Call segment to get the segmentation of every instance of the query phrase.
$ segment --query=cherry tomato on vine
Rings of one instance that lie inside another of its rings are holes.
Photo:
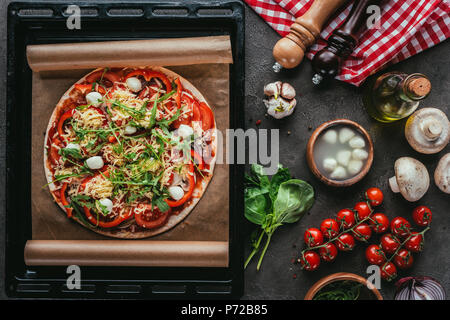
[[[371,216],[371,220],[369,222],[370,225],[376,233],[382,233],[386,232],[389,227],[389,220],[385,214],[381,213],[376,213]]]
[[[383,264],[386,260],[386,258],[382,249],[377,245],[371,245],[367,247],[366,252],[365,251],[367,261],[371,264],[379,265]]]
[[[380,268],[381,270],[380,274],[381,278],[387,281],[390,281],[397,277],[397,270],[395,266],[392,262],[387,262]]]
[[[357,240],[361,241],[365,241],[369,240],[372,234],[372,231],[370,227],[365,223],[361,223],[353,229],[353,234]]]
[[[353,249],[355,245],[355,240],[353,236],[347,233],[345,233],[341,235],[335,240],[335,244],[339,250],[344,251],[349,251]]]
[[[358,202],[354,207],[354,211],[356,211],[356,216],[358,220],[359,221],[360,221],[370,216],[371,212],[371,210],[369,206],[366,202]]]
[[[432,214],[430,209],[428,207],[424,206],[420,206],[414,209],[412,214],[413,220],[416,224],[423,227],[428,226],[431,222],[432,218]]]
[[[355,219],[355,215],[353,211],[349,209],[343,209],[338,212],[336,220],[340,226],[344,228],[344,229],[348,229],[354,226],[356,221]]]
[[[396,236],[401,237],[405,237],[409,235],[411,231],[411,226],[410,224],[405,218],[401,217],[395,217],[391,222],[391,232]]]
[[[304,240],[308,247],[314,247],[323,244],[323,236],[320,230],[316,228],[310,228],[306,230],[304,234]]]
[[[381,204],[383,200],[383,195],[382,191],[378,188],[372,187],[374,188],[371,188],[367,189],[366,193],[366,197],[369,202],[371,206],[377,206]]]
[[[395,255],[394,260],[395,265],[401,269],[406,269],[412,266],[413,260],[413,258],[411,252],[405,249],[400,249],[398,253]]]
[[[417,252],[415,253],[422,251],[423,247],[423,243],[424,243],[422,234],[414,232],[412,232],[410,238],[406,241],[405,246],[406,249],[412,252]]]
[[[336,247],[333,243],[329,243],[319,249],[319,254],[322,259],[327,262],[329,262],[333,261],[337,257],[338,251]]]
[[[312,251],[306,251],[300,259],[300,261],[302,268],[308,271],[313,271],[317,269],[319,267],[320,263],[320,258],[318,254],[316,252]]]
[[[336,221],[336,220],[329,218],[331,219],[327,219],[323,220],[320,226],[320,229],[324,237],[329,239],[334,237],[338,235],[339,233],[339,225]]]
[[[393,254],[399,247],[401,243],[399,239],[391,234],[383,234],[380,239],[380,243],[381,247],[385,252],[389,254]]]

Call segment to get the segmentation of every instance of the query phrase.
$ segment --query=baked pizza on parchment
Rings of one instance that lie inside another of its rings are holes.
[[[67,90],[54,109],[47,128],[45,139],[44,166],[50,192],[69,219],[74,220],[98,233],[112,237],[132,239],[149,237],[170,229],[186,217],[193,209],[202,196],[213,174],[217,144],[214,115],[201,93],[189,82],[173,72],[161,67],[144,67],[116,69],[96,69],[85,76]]]

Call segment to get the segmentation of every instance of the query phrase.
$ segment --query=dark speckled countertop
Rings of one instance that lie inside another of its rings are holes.
[[[364,276],[368,265],[364,256],[365,245],[359,244],[351,253],[341,253],[334,263],[322,266],[314,273],[302,272],[298,265],[292,263],[303,247],[303,231],[309,227],[317,227],[323,219],[335,215],[339,209],[351,207],[363,197],[364,190],[372,186],[380,187],[385,193],[385,202],[380,208],[390,219],[398,215],[410,219],[412,209],[418,204],[411,204],[388,190],[388,178],[393,175],[393,163],[400,156],[412,156],[423,162],[432,175],[440,157],[450,150],[449,146],[437,155],[420,155],[408,146],[403,133],[405,120],[390,124],[380,124],[369,118],[362,105],[360,89],[335,80],[329,88],[319,89],[314,87],[311,82],[312,71],[310,62],[306,60],[298,68],[275,74],[272,70],[272,47],[279,37],[263,20],[247,7],[246,12],[246,42],[245,46],[246,62],[246,87],[245,106],[246,128],[258,128],[265,129],[280,128],[280,162],[289,168],[295,177],[308,181],[315,188],[316,200],[312,210],[297,223],[281,227],[275,234],[264,260],[261,271],[256,272],[256,262],[251,263],[245,273],[245,293],[242,299],[302,299],[310,286],[322,277],[335,272],[352,272]],[[350,188],[340,189],[328,187],[318,181],[309,170],[306,163],[305,147],[313,129],[325,121],[337,118],[348,118],[361,124],[371,134],[375,147],[374,162],[371,170],[363,180]],[[450,259],[448,243],[450,239],[450,196],[440,192],[432,181],[429,191],[418,203],[429,206],[433,212],[433,228],[427,233],[424,252],[415,256],[414,266],[400,275],[426,275],[436,277],[450,294]],[[400,70],[408,73],[419,72],[425,74],[432,81],[432,92],[420,105],[438,107],[449,115],[450,60],[450,44],[448,41],[387,69]],[[289,117],[279,121],[265,116],[263,85],[278,80],[292,83],[298,94],[296,111]],[[0,171],[5,173],[6,37],[6,9],[9,1],[1,1],[0,68]],[[0,234],[4,235],[5,200],[4,195],[5,178],[3,173],[0,177]],[[381,292],[385,299],[393,298],[393,285],[383,282]],[[0,243],[0,276],[4,269],[4,239]],[[0,298],[6,299],[3,276],[0,282]],[[254,227],[248,222],[245,227],[249,236]],[[249,253],[249,239],[245,239],[245,245]],[[260,125],[256,126],[256,120],[262,120]]]

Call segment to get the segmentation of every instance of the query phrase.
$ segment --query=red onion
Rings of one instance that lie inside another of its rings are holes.
[[[397,281],[396,285],[397,289],[394,299],[397,300],[446,300],[446,294],[444,288],[434,279],[430,277],[422,276],[418,277],[406,277],[401,279]]]

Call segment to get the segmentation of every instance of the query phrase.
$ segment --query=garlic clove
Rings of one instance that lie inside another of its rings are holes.
[[[267,108],[268,108],[267,113],[276,119],[280,119],[283,118],[292,114],[296,105],[296,100],[294,99],[290,102],[289,102],[282,98],[275,99],[273,96],[272,98],[268,100],[264,100],[264,102]]]
[[[332,172],[336,169],[337,165],[337,161],[335,159],[331,158],[327,158],[323,160],[323,166],[326,172]]]
[[[270,83],[265,86],[264,87],[264,94],[268,96],[274,96],[276,100],[277,99],[281,92],[282,82],[280,81],[275,81],[277,82]]]
[[[80,145],[75,143],[68,143],[66,147],[64,148],[67,149],[75,149],[79,151],[80,151]]]
[[[334,130],[329,129],[331,130],[327,130],[323,137],[324,141],[325,141],[330,144],[335,144],[337,141],[337,132]]]
[[[352,158],[356,160],[364,160],[368,158],[368,152],[362,149],[354,149],[352,152]]]
[[[345,143],[351,139],[355,136],[355,132],[351,129],[344,127],[339,132],[339,139],[340,143],[344,144]]]
[[[350,161],[349,161],[347,169],[348,169],[348,171],[351,175],[355,175],[360,172],[363,166],[363,162],[360,160],[352,160]]]
[[[337,157],[336,158],[338,163],[345,167],[349,166],[348,165],[352,154],[351,151],[346,150],[342,150],[337,153]]]
[[[339,166],[330,174],[330,178],[335,179],[345,179],[347,176],[347,172],[345,168],[341,166]]]
[[[295,90],[292,85],[291,85],[288,83],[283,83],[281,87],[281,96],[286,99],[290,100],[295,98],[296,94]]]
[[[364,139],[360,136],[357,136],[350,139],[349,144],[353,149],[359,148],[360,149],[365,147],[365,143]]]

